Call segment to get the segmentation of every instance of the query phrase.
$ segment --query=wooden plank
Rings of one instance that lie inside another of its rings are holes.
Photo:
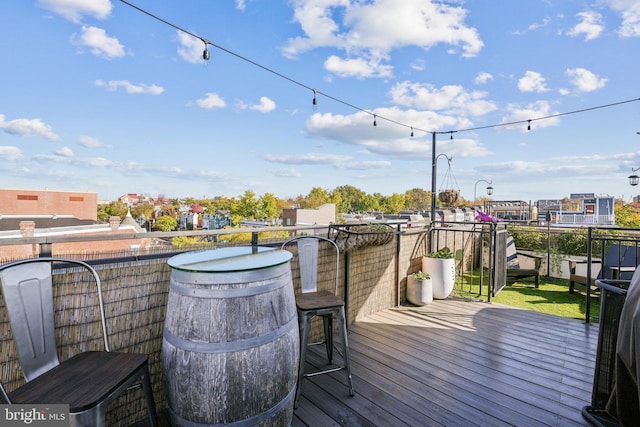
[[[418,308],[403,307],[385,310],[358,320],[350,326],[349,340],[352,373],[356,395],[349,398],[344,371],[304,379],[299,408],[294,411],[293,426],[513,426],[591,426],[581,415],[581,409],[590,403],[597,342],[598,326],[575,319],[566,319],[500,305],[449,298]],[[311,370],[326,365],[324,347],[316,346],[308,351],[307,367]],[[336,353],[336,362],[342,361]]]

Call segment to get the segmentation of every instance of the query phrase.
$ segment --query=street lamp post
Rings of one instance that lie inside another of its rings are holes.
[[[633,174],[628,177],[629,181],[629,184],[632,186],[637,186],[640,182],[640,177],[636,174],[634,173],[639,170],[640,170],[640,168],[635,168],[637,169],[632,168],[632,172]],[[636,134],[639,135],[640,135],[640,131],[637,131]]]
[[[492,195],[493,191],[493,187],[491,186],[492,182],[483,179],[479,179],[481,180],[476,181],[474,185],[474,196],[473,200],[475,204],[476,198],[476,188],[478,183],[483,182],[484,182],[490,185],[486,188],[486,190],[488,195]]]

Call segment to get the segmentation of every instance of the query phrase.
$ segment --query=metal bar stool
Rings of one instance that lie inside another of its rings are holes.
[[[300,359],[296,393],[294,408],[297,408],[301,389],[302,378],[344,370],[346,375],[350,396],[355,396],[350,369],[348,342],[345,315],[345,301],[338,296],[339,256],[339,249],[333,240],[318,236],[297,236],[282,243],[282,249],[293,242],[297,243],[299,268],[302,293],[296,295],[296,302],[300,334]],[[335,288],[333,293],[328,291],[318,291],[317,287],[318,277],[319,241],[329,242],[335,250],[336,265],[335,270]],[[305,373],[304,368],[307,346],[325,343],[329,367],[315,372]],[[333,362],[333,316],[337,317],[339,332],[342,338],[342,346],[343,366],[336,366]],[[308,344],[311,322],[315,316],[323,317],[324,335],[324,341]]]

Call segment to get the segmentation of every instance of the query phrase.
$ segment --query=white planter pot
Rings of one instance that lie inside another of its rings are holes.
[[[434,299],[445,299],[450,295],[454,287],[456,275],[455,268],[455,259],[451,259],[431,258],[424,256],[422,262],[422,270],[430,275],[432,282]]]
[[[432,279],[418,279],[411,277],[407,277],[407,283],[406,294],[407,300],[413,304],[420,306],[430,304],[433,300],[432,283]]]

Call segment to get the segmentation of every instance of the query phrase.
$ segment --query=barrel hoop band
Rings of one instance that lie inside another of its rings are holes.
[[[254,416],[243,420],[239,420],[234,422],[222,424],[217,423],[211,424],[199,423],[187,420],[174,412],[169,404],[168,407],[171,417],[179,421],[178,424],[182,426],[191,427],[201,427],[205,426],[210,427],[220,427],[224,426],[241,427],[246,427],[260,424],[267,420],[275,414],[283,409],[295,396],[296,387],[294,385],[284,399],[283,399],[274,406],[263,412]]]
[[[267,268],[253,270],[243,271],[213,272],[190,272],[179,270],[172,270],[171,275],[171,283],[183,283],[187,285],[191,285],[195,288],[212,288],[233,285],[239,285],[249,283],[255,283],[266,282],[272,280],[276,280],[286,275],[291,275],[291,269],[290,263],[286,263]]]
[[[194,297],[202,299],[223,299],[245,297],[254,296],[274,291],[292,284],[285,280],[277,280],[260,286],[235,288],[216,289],[200,287],[196,288],[192,286],[187,286],[177,282],[171,281],[170,290],[179,295],[183,296]]]
[[[260,346],[275,340],[287,334],[293,329],[298,327],[298,321],[295,315],[291,320],[282,326],[267,333],[255,337],[233,341],[225,342],[205,342],[188,340],[176,336],[165,328],[163,335],[164,339],[174,347],[198,353],[222,353],[242,351]]]

